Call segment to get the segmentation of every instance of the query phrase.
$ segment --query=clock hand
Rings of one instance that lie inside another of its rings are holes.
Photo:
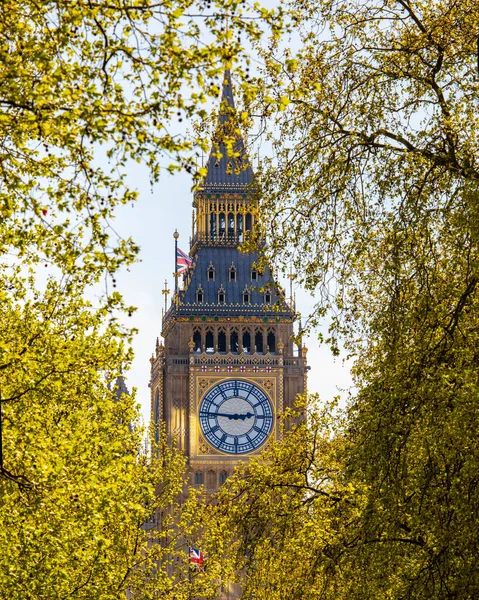
[[[207,416],[222,417],[226,417],[231,420],[236,420],[240,419],[244,421],[247,417],[248,418],[254,417],[254,413],[247,412],[246,414],[238,414],[223,413],[219,412],[213,413],[205,412],[201,411],[200,414]]]

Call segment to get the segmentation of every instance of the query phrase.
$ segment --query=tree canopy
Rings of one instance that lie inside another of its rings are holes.
[[[115,288],[115,271],[134,262],[139,248],[132,239],[120,240],[113,226],[116,206],[136,199],[136,191],[129,188],[125,177],[132,160],[147,164],[154,183],[162,171],[191,170],[197,146],[205,143],[202,137],[186,137],[178,124],[188,117],[205,118],[209,100],[219,95],[225,64],[238,62],[244,75],[247,68],[243,45],[261,35],[263,27],[279,30],[280,22],[271,11],[237,2],[78,0],[7,0],[1,4],[0,41],[0,411],[3,444],[0,465],[0,596],[11,598],[124,598],[128,589],[138,598],[185,598],[190,594],[211,595],[212,578],[202,574],[189,581],[187,543],[194,536],[201,513],[194,495],[175,508],[173,500],[183,493],[184,459],[163,444],[146,454],[134,395],[118,395],[108,386],[131,362],[131,331],[119,325],[119,311],[131,312]],[[104,285],[94,296],[91,285]]]
[[[0,137],[2,144],[0,183],[1,228],[0,237],[2,252],[12,249],[23,261],[43,259],[61,266],[63,270],[82,269],[85,274],[113,273],[121,261],[130,261],[136,250],[134,242],[116,239],[110,223],[116,204],[135,200],[136,192],[124,185],[128,161],[141,161],[149,166],[152,180],[156,181],[162,168],[171,171],[191,167],[197,147],[206,144],[203,138],[187,138],[177,126],[186,117],[206,118],[208,100],[218,96],[225,63],[242,62],[245,56],[243,42],[257,38],[268,20],[277,31],[281,20],[272,19],[273,13],[258,7],[253,9],[236,0],[218,3],[177,0],[172,3],[147,0],[79,2],[14,0],[2,3],[0,31]]]
[[[286,10],[300,33],[302,47],[296,53],[273,46],[264,52],[266,67],[263,79],[255,82],[262,96],[253,110],[271,119],[275,159],[265,164],[261,180],[263,234],[269,238],[269,259],[288,269],[292,262],[297,280],[317,295],[318,307],[310,322],[314,324],[327,313],[331,318],[330,341],[335,352],[342,346],[354,359],[355,388],[347,407],[342,442],[333,454],[342,460],[338,473],[331,476],[331,485],[340,490],[346,485],[341,525],[329,525],[329,515],[317,506],[303,507],[309,495],[301,467],[296,467],[290,481],[303,478],[303,501],[284,510],[274,507],[275,480],[282,477],[282,464],[271,458],[265,463],[267,490],[258,481],[249,491],[239,519],[246,523],[253,508],[272,531],[287,519],[300,523],[290,534],[303,549],[304,564],[293,566],[293,572],[314,574],[322,584],[320,593],[313,576],[304,578],[310,584],[296,597],[347,598],[475,598],[479,589],[475,559],[477,552],[477,511],[479,506],[477,436],[479,422],[477,366],[479,157],[477,44],[479,9],[476,2],[413,1],[291,3]],[[256,542],[259,552],[249,551],[245,579],[271,580],[268,596],[281,598],[281,584],[265,574],[284,570],[284,556],[275,546],[266,554],[261,533]],[[317,465],[327,468],[331,461],[329,449],[323,452],[311,440],[306,447],[317,457],[308,470],[317,481]],[[314,546],[316,535],[304,542],[304,524],[325,542],[324,547]],[[254,480],[256,462],[251,475],[242,486]],[[286,440],[283,452],[293,451]],[[309,555],[309,543],[318,551]],[[327,548],[328,535],[335,541]]]

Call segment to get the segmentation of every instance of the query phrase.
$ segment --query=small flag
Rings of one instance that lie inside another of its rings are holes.
[[[190,546],[189,551],[190,563],[196,567],[201,571],[204,571],[204,557],[203,552],[202,552],[198,549],[194,547]]]
[[[177,262],[177,273],[180,274],[186,271],[192,264],[192,259],[185,253],[181,250],[182,249],[177,248],[177,254],[176,258]]]

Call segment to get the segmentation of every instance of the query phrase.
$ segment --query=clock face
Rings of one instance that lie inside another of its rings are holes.
[[[265,393],[259,388],[250,382],[239,380],[228,380],[213,387],[205,396],[200,406],[199,415],[201,429],[204,436],[212,446],[223,452],[236,455],[251,452],[260,447],[266,440],[272,429],[273,423],[273,413],[271,404]]]

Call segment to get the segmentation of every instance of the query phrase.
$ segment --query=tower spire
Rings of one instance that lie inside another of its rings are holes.
[[[247,156],[244,140],[239,132],[239,124],[237,119],[230,70],[226,68],[223,81],[219,116],[217,126],[212,141],[212,146],[206,167],[207,173],[199,187],[201,191],[209,193],[226,192],[244,193],[250,188],[253,181],[253,172]]]

